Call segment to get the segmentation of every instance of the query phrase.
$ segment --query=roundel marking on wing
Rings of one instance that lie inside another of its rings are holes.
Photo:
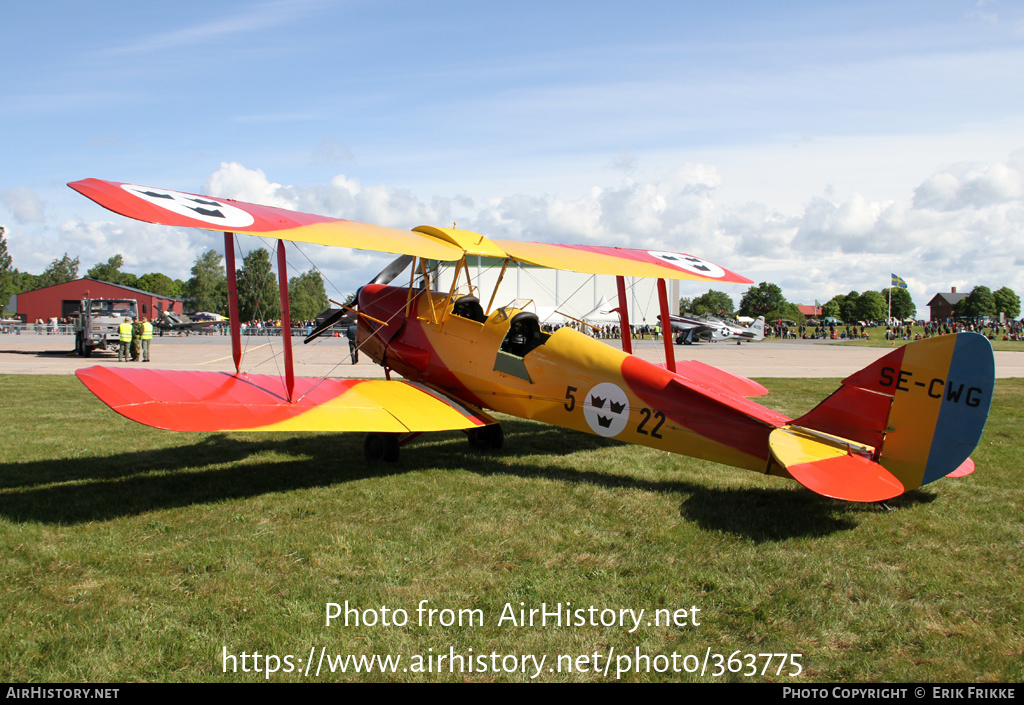
[[[612,383],[600,383],[592,388],[588,393],[584,401],[584,414],[588,424],[595,434],[606,437],[614,437],[621,433],[626,427],[629,417],[629,404],[627,395],[620,387]]]
[[[132,195],[142,199],[151,204],[182,216],[198,220],[227,229],[248,227],[255,222],[254,217],[245,211],[218,200],[164,189],[140,186],[131,184],[122,184],[121,187]]]
[[[725,275],[725,271],[717,265],[701,258],[686,254],[663,251],[648,251],[649,255],[673,267],[699,276],[711,278],[720,278]]]

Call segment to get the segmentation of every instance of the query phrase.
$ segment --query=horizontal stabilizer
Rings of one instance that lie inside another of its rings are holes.
[[[287,400],[283,378],[274,376],[202,371],[178,371],[95,367],[78,370],[77,376],[98,398],[120,414],[139,423],[168,430],[204,432],[235,431],[419,432],[467,429],[495,423],[493,419],[479,410],[466,406],[424,386],[405,381],[295,378],[294,401]]]
[[[846,501],[863,502],[883,501],[902,494],[905,490],[901,482],[882,466],[860,453],[869,453],[871,449],[842,439],[794,426],[787,426],[773,430],[768,439],[772,456],[800,484],[821,495]]]

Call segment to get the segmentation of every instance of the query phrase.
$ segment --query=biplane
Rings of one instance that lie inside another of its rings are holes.
[[[522,302],[495,306],[493,293],[486,307],[471,287],[467,257],[487,257],[503,263],[499,283],[507,267],[523,264],[617,277],[621,331],[629,331],[624,276],[657,278],[662,321],[669,319],[665,279],[750,283],[749,279],[698,257],[682,253],[500,240],[453,228],[422,226],[409,231],[133,184],[88,179],[68,185],[111,211],[143,221],[224,231],[234,373],[90,367],[76,373],[87,387],[115,411],[142,424],[178,431],[299,431],[364,432],[367,460],[397,461],[399,448],[419,433],[464,430],[474,448],[500,449],[504,436],[496,412],[790,479],[823,496],[858,502],[884,501],[946,476],[967,474],[974,469],[970,456],[984,430],[994,386],[994,359],[988,340],[972,332],[933,338],[900,347],[843,380],[837,391],[795,420],[750,400],[767,392],[763,385],[698,361],[675,361],[671,338],[665,335],[665,365],[654,364],[632,354],[630,336],[623,334],[621,350],[567,327],[546,333]],[[390,252],[400,257],[356,293],[358,348],[384,368],[386,379],[295,378],[292,365],[284,240]],[[236,233],[277,237],[285,368],[283,377],[242,373],[234,255]],[[438,286],[432,262],[450,263],[455,272],[447,291]],[[407,268],[410,276],[395,283]]]

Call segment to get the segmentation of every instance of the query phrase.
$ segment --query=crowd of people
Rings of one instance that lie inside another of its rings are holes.
[[[991,340],[1018,341],[1024,340],[1024,319],[1017,321],[1001,322],[993,320],[987,322],[953,321],[948,319],[943,322],[930,322],[923,324],[924,333],[923,337],[927,337],[962,332],[976,332],[984,335]],[[897,329],[898,337],[911,334],[908,331]]]

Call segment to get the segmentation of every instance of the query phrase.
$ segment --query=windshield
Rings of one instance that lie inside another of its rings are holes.
[[[136,303],[133,301],[94,301],[91,302],[90,311],[93,316],[126,316],[137,317]]]

